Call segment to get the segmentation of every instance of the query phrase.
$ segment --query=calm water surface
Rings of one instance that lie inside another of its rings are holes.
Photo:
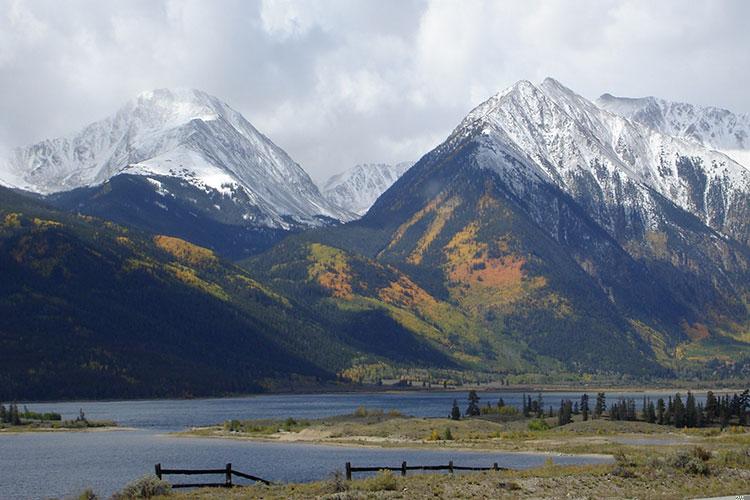
[[[31,411],[58,411],[66,418],[74,418],[82,408],[89,419],[113,419],[123,426],[137,429],[132,431],[41,433],[0,435],[0,497],[4,500],[64,497],[91,486],[98,494],[109,495],[133,479],[151,472],[155,463],[161,463],[166,467],[215,468],[231,462],[236,469],[275,481],[310,481],[327,477],[333,470],[341,470],[346,460],[362,466],[398,465],[403,461],[422,464],[440,464],[452,460],[460,465],[489,466],[496,461],[504,467],[525,468],[541,465],[547,456],[512,453],[464,452],[444,450],[371,449],[285,443],[263,443],[227,440],[169,437],[166,433],[196,426],[218,423],[234,418],[316,418],[353,412],[360,404],[371,408],[396,409],[408,415],[435,417],[447,416],[454,398],[464,407],[465,393],[443,392],[419,392],[415,393],[370,393],[262,396],[219,399],[48,403],[27,405]],[[508,404],[521,405],[522,393],[508,392],[479,393],[483,402],[496,402],[501,396]],[[561,399],[579,399],[581,393],[545,393],[544,404],[557,408]],[[593,463],[603,459],[589,457],[555,456],[556,463]],[[638,403],[644,394],[624,393],[606,393],[610,402],[621,396],[634,397]],[[666,397],[669,393],[648,393],[651,398]]]

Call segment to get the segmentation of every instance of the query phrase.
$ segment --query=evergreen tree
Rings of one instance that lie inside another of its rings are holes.
[[[581,398],[580,410],[581,410],[582,418],[583,422],[588,420],[589,412],[589,406],[588,402],[589,398],[587,394],[583,394]]]
[[[536,408],[537,418],[542,418],[544,414],[544,410],[542,393],[540,392],[537,397],[536,401]]]
[[[7,423],[7,414],[5,406],[2,404],[0,404],[0,423]]]
[[[698,421],[699,420],[698,415],[695,398],[693,394],[688,390],[685,408],[685,418],[684,422],[685,426],[692,428],[693,427],[697,427]]]
[[[717,417],[719,413],[718,410],[718,402],[713,392],[708,390],[707,395],[705,408],[706,422],[707,424],[711,424]]]
[[[465,414],[468,416],[477,416],[481,414],[479,403],[480,399],[476,391],[474,390],[470,390],[468,396],[469,405],[468,406]]]
[[[450,414],[450,418],[453,420],[460,420],[461,416],[461,413],[459,407],[457,403],[457,400],[454,399],[452,409]]]
[[[9,414],[9,423],[12,425],[19,425],[21,424],[20,417],[17,405],[13,403],[10,407]]]
[[[601,392],[597,394],[597,396],[594,411],[594,417],[599,418],[603,415],[606,410],[606,398],[605,393]]]
[[[572,401],[568,400],[561,400],[559,413],[558,414],[558,425],[561,426],[566,425],[572,422],[572,410],[573,406]]]
[[[524,417],[528,418],[530,415],[530,405],[527,401],[526,394],[523,394],[522,399],[522,413]]]
[[[659,425],[666,425],[665,417],[666,409],[665,404],[663,398],[659,398],[657,402],[656,413],[656,420]]]
[[[673,420],[675,427],[679,428],[685,426],[686,420],[686,412],[685,407],[682,401],[681,395],[678,392],[675,396],[673,403]]]
[[[652,401],[649,401],[648,408],[647,417],[647,421],[652,424],[656,422],[657,418],[657,417],[654,405]]]

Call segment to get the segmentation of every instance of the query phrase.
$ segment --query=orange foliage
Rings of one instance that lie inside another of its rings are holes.
[[[524,276],[522,268],[526,260],[521,256],[507,255],[497,258],[489,258],[488,253],[488,244],[475,241],[477,229],[476,223],[472,223],[462,231],[456,234],[446,248],[449,257],[448,274],[451,280],[455,282],[481,284],[486,287],[506,287],[520,284]],[[507,242],[501,240],[497,247],[507,248]]]
[[[683,321],[681,325],[682,329],[691,340],[695,341],[699,341],[710,337],[710,333],[706,325],[701,323],[695,323],[691,325],[684,321]]]
[[[333,296],[339,298],[352,298],[352,287],[350,281],[351,271],[343,251],[319,244],[312,244],[310,247],[311,252],[309,258],[313,263],[309,269],[309,275],[314,279],[324,288],[330,291]]]

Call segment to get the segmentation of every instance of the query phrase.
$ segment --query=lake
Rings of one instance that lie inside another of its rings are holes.
[[[45,498],[70,495],[92,486],[98,494],[109,495],[130,481],[152,471],[155,463],[162,463],[164,467],[217,468],[231,462],[235,469],[275,481],[303,482],[324,478],[350,461],[356,466],[399,465],[403,461],[424,464],[441,464],[453,460],[457,465],[488,466],[495,462],[504,467],[525,468],[541,465],[547,456],[536,454],[361,448],[289,443],[265,443],[246,441],[171,437],[166,434],[193,426],[209,425],[234,418],[316,418],[353,412],[360,404],[369,408],[396,409],[405,414],[430,417],[447,416],[454,398],[464,408],[466,393],[424,392],[322,394],[304,395],[269,395],[216,399],[38,403],[27,404],[31,411],[58,411],[67,419],[76,417],[81,408],[89,419],[111,419],[134,431],[0,434],[0,496],[4,499]],[[501,396],[508,404],[521,405],[522,393],[516,392],[479,393],[483,402],[496,402]],[[580,399],[580,393],[544,393],[545,406],[559,407],[560,399]],[[592,463],[604,460],[596,457],[554,456],[555,463]],[[643,393],[607,393],[609,402],[621,397],[633,397],[640,403]],[[647,393],[650,398],[666,397],[669,393]]]

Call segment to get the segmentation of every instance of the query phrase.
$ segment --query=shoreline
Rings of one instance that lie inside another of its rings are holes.
[[[432,450],[465,452],[466,453],[485,453],[492,452],[506,454],[557,457],[563,456],[574,457],[582,457],[596,459],[610,459],[614,460],[613,455],[601,453],[567,453],[551,451],[517,450],[509,450],[487,447],[443,446],[434,445],[427,442],[375,441],[366,442],[361,440],[349,441],[301,440],[283,440],[253,436],[237,436],[192,434],[188,431],[181,431],[161,435],[179,439],[189,438],[204,439],[222,439],[265,443],[303,445],[326,447],[378,449],[418,451]],[[377,443],[393,443],[395,446],[385,446]]]
[[[74,432],[104,432],[127,431],[136,431],[141,429],[130,427],[108,426],[101,427],[75,428],[60,427],[58,428],[48,427],[43,427],[19,429],[11,428],[0,428],[0,435],[15,435],[33,433],[51,433]]]
[[[431,393],[460,393],[474,390],[480,393],[563,393],[569,392],[584,393],[594,393],[598,392],[613,393],[662,393],[687,392],[700,393],[711,391],[718,395],[744,390],[745,386],[728,386],[718,387],[707,385],[703,388],[703,382],[694,388],[683,383],[675,386],[659,385],[650,386],[644,385],[611,386],[589,385],[548,385],[536,384],[503,386],[488,384],[467,384],[463,386],[436,387],[428,388],[419,386],[407,387],[374,386],[343,387],[339,389],[323,388],[317,390],[309,388],[301,391],[280,391],[212,396],[188,397],[136,398],[132,399],[124,398],[44,400],[19,400],[17,405],[50,404],[133,402],[194,401],[243,399],[267,396],[295,396],[375,394],[408,394]]]

